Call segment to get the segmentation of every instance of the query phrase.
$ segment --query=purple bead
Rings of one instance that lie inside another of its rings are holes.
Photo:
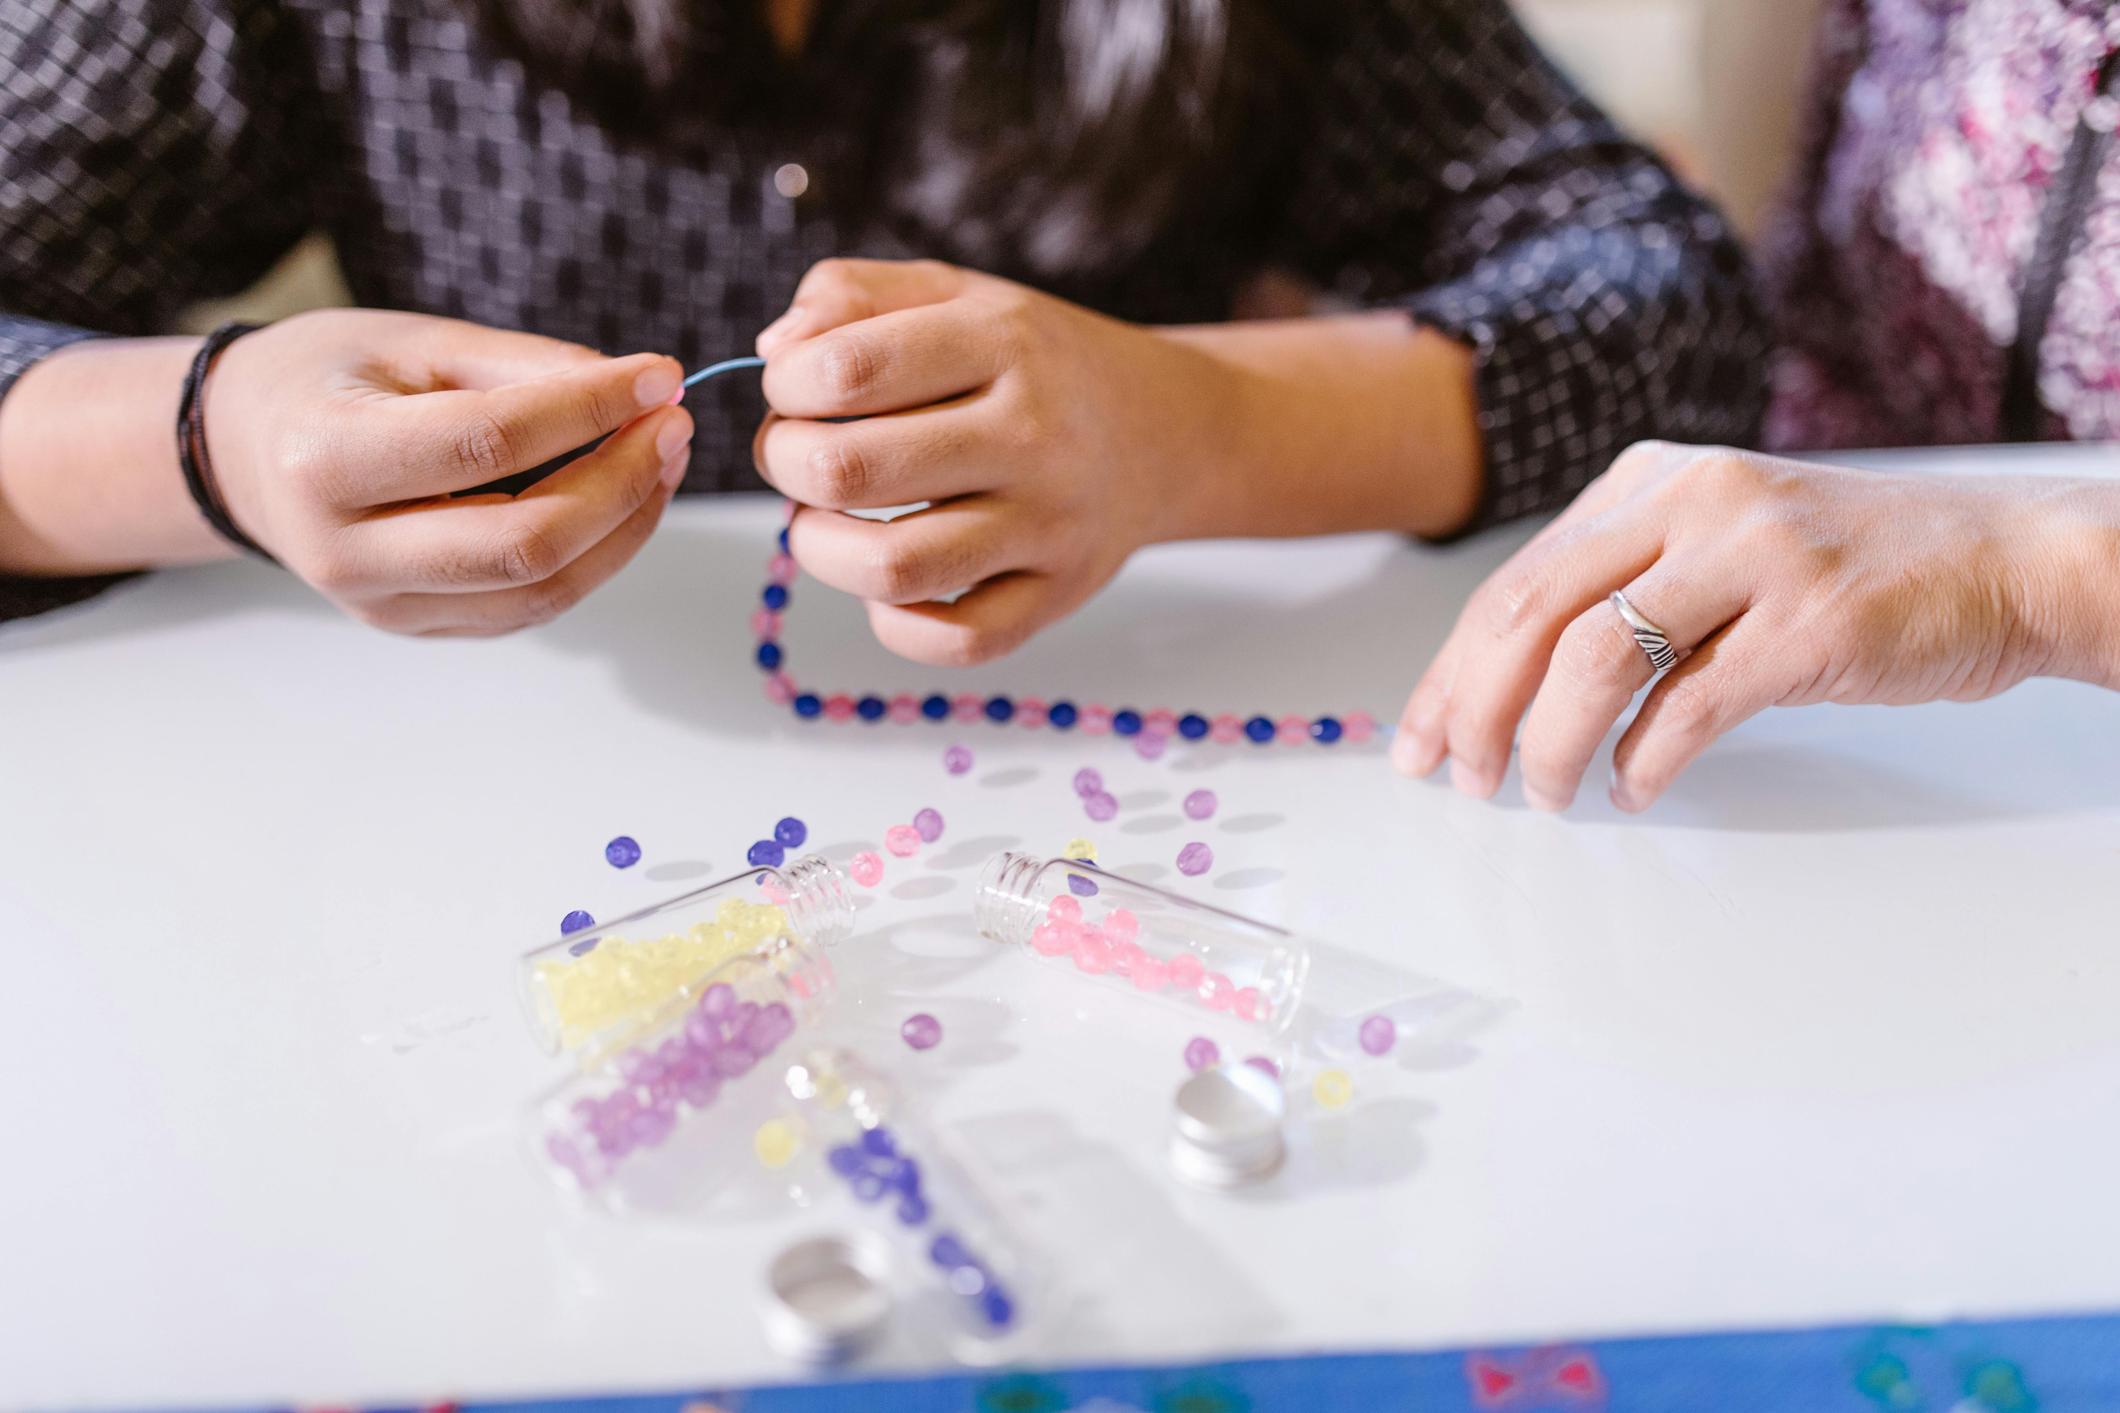
[[[1115,817],[1119,809],[1117,799],[1107,792],[1099,791],[1086,797],[1084,803],[1088,817],[1099,822],[1107,822]]]
[[[1358,1031],[1358,1043],[1363,1051],[1372,1056],[1381,1056],[1392,1050],[1397,1038],[1397,1027],[1390,1017],[1380,1014],[1368,1016],[1361,1024]]]
[[[945,825],[942,815],[933,808],[923,808],[914,815],[912,824],[922,841],[928,843],[936,842],[943,834]]]
[[[754,1066],[757,1057],[741,1046],[733,1043],[714,1052],[712,1063],[717,1073],[724,1078],[731,1079],[740,1077]]]
[[[901,1157],[887,1160],[877,1168],[880,1174],[893,1189],[906,1194],[918,1193],[921,1189],[921,1173],[918,1165],[913,1159]]]
[[[798,848],[806,841],[808,833],[806,824],[798,817],[785,817],[777,822],[773,831],[775,840],[786,848]]]
[[[1144,731],[1135,738],[1135,752],[1142,760],[1153,761],[1159,759],[1165,752],[1168,742],[1166,737],[1158,733]]]
[[[1083,875],[1070,873],[1068,877],[1068,883],[1071,893],[1079,897],[1097,896],[1099,890],[1098,885],[1091,879]]]
[[[855,1173],[850,1179],[850,1185],[853,1195],[859,1200],[865,1203],[872,1203],[880,1199],[886,1191],[886,1186],[882,1179],[871,1173],[865,1171]]]
[[[929,1247],[929,1257],[934,1264],[946,1270],[953,1270],[969,1263],[970,1257],[960,1240],[952,1233],[945,1232],[937,1236]]]
[[[776,840],[760,840],[751,845],[747,853],[747,861],[754,867],[779,867],[785,860],[785,847]]]
[[[979,1309],[983,1318],[994,1328],[1004,1328],[1012,1322],[1014,1313],[1012,1302],[1005,1292],[998,1286],[989,1286],[979,1298]]]
[[[1197,1072],[1216,1065],[1220,1058],[1219,1047],[1213,1040],[1204,1036],[1197,1036],[1186,1045],[1184,1052],[1184,1061],[1189,1071]]]
[[[774,1049],[785,1036],[783,1025],[792,1026],[792,1019],[786,1007],[778,1002],[761,1009],[751,1017],[741,1033],[741,1043],[755,1056],[762,1057]]]
[[[571,934],[593,926],[595,921],[592,915],[585,911],[576,909],[566,914],[561,923],[562,936]]]
[[[1198,876],[1212,867],[1214,861],[1213,850],[1205,843],[1194,841],[1183,846],[1176,859],[1176,865],[1180,873],[1189,876]]]
[[[1073,787],[1078,796],[1087,799],[1103,792],[1103,780],[1100,772],[1093,768],[1085,767],[1077,771],[1073,778]]]
[[[1277,1080],[1280,1078],[1280,1068],[1273,1060],[1264,1056],[1255,1055],[1246,1058],[1243,1063],[1259,1070]]]
[[[687,1077],[680,1087],[680,1095],[684,1102],[695,1108],[706,1108],[717,1097],[720,1083],[719,1077],[709,1072]]]
[[[929,1013],[917,1013],[903,1022],[900,1031],[901,1037],[908,1046],[919,1051],[929,1050],[938,1044],[943,1036],[940,1022]]]
[[[897,1150],[894,1138],[886,1127],[879,1126],[865,1130],[860,1141],[863,1151],[871,1156],[888,1158],[896,1156]]]
[[[831,1148],[827,1156],[828,1166],[835,1172],[847,1178],[863,1169],[864,1163],[863,1157],[859,1149],[850,1144],[840,1144]]]
[[[604,853],[607,861],[612,867],[623,869],[630,867],[637,863],[641,857],[641,849],[637,842],[629,836],[618,836],[609,841],[605,847]]]
[[[716,1020],[695,1009],[686,1019],[684,1029],[686,1038],[694,1048],[695,1053],[705,1055],[718,1048],[722,1042],[719,1025]]]
[[[973,751],[960,744],[953,744],[944,751],[943,760],[946,771],[952,775],[963,775],[972,769],[974,761]]]
[[[930,1214],[929,1206],[925,1199],[917,1194],[910,1194],[903,1197],[898,1204],[896,1210],[897,1219],[906,1226],[918,1226],[924,1223]]]
[[[701,997],[698,1006],[699,1012],[711,1019],[718,1020],[728,1017],[737,1008],[738,999],[732,986],[724,981],[709,986]]]
[[[1186,796],[1182,804],[1183,811],[1187,817],[1197,821],[1207,819],[1213,816],[1218,808],[1218,798],[1212,790],[1200,789],[1191,792]]]

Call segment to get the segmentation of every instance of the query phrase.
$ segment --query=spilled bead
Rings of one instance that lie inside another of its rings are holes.
[[[754,1153],[760,1164],[770,1169],[782,1168],[792,1161],[800,1145],[793,1127],[784,1120],[772,1119],[761,1124],[754,1134],[753,1143]]]
[[[643,853],[637,842],[629,836],[618,836],[608,842],[604,850],[604,856],[612,867],[622,869],[629,868],[638,862]]]
[[[917,1051],[933,1049],[942,1039],[942,1026],[936,1018],[926,1013],[917,1013],[902,1023],[900,1030],[901,1039],[911,1048]]]
[[[1213,816],[1218,808],[1218,798],[1213,790],[1205,789],[1197,789],[1187,794],[1182,803],[1183,812],[1187,817],[1196,821],[1203,821]]]
[[[944,832],[944,821],[942,815],[933,808],[923,808],[913,816],[912,826],[922,841],[928,843],[937,842]]]
[[[1082,837],[1077,837],[1070,840],[1063,846],[1061,857],[1086,862],[1096,862],[1097,850],[1093,841]]]
[[[773,832],[774,839],[785,848],[797,848],[806,842],[808,835],[807,825],[801,819],[794,817],[786,817],[777,822]]]
[[[1312,1087],[1313,1096],[1322,1107],[1329,1109],[1337,1109],[1347,1104],[1353,1098],[1354,1088],[1352,1080],[1344,1071],[1337,1069],[1327,1069],[1317,1076]]]
[[[1197,1036],[1188,1042],[1183,1053],[1184,1062],[1189,1071],[1197,1072],[1209,1068],[1220,1062],[1219,1046],[1209,1037]]]
[[[754,842],[747,852],[747,860],[753,867],[779,867],[785,860],[785,849],[778,841],[768,839]]]
[[[1119,807],[1116,798],[1107,792],[1101,790],[1085,798],[1084,802],[1085,812],[1090,819],[1099,822],[1107,822],[1116,817]]]
[[[943,753],[943,761],[946,771],[952,775],[964,775],[972,769],[974,762],[973,752],[968,748],[960,744],[953,744]],[[947,700],[937,697],[931,697],[930,702],[941,701],[947,711]]]
[[[1103,792],[1103,780],[1100,772],[1090,767],[1084,767],[1076,772],[1072,781],[1073,788],[1078,797],[1087,799]]]
[[[884,841],[886,849],[896,857],[910,857],[918,852],[921,842],[920,834],[913,826],[900,824],[892,826],[885,832]]]
[[[858,851],[849,861],[848,871],[854,881],[862,887],[873,887],[880,881],[884,871],[883,859],[876,852],[869,850]]]
[[[1373,1014],[1362,1021],[1358,1031],[1358,1044],[1363,1051],[1372,1056],[1381,1056],[1387,1053],[1394,1047],[1397,1037],[1397,1026],[1390,1017],[1380,1014]]]
[[[1176,865],[1180,873],[1190,877],[1204,873],[1212,867],[1214,856],[1211,847],[1202,842],[1194,841],[1183,846],[1177,856]]]

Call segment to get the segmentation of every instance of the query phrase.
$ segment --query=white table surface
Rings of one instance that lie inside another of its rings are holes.
[[[776,1245],[846,1216],[751,1192],[705,1224],[627,1223],[574,1212],[521,1155],[519,1105],[552,1075],[514,1009],[511,960],[577,906],[606,917],[739,867],[744,844],[793,812],[839,857],[929,803],[949,817],[950,835],[890,877],[840,956],[850,995],[838,1032],[915,1077],[933,1111],[1036,1211],[1074,1299],[1045,1335],[1049,1359],[1132,1360],[2120,1306],[2120,698],[2038,682],[1987,705],[1771,712],[1714,749],[1649,817],[1619,817],[1595,789],[1564,819],[1396,778],[1375,750],[1178,750],[1151,766],[1117,743],[1008,728],[800,724],[762,702],[745,632],[775,514],[757,500],[680,508],[634,566],[561,623],[491,644],[409,642],[352,625],[275,571],[247,565],[164,575],[0,635],[0,1404],[369,1399],[651,1388],[793,1377],[760,1340],[751,1291]],[[1067,779],[1099,764],[1128,808],[1097,836],[1106,860],[1169,881],[1177,845],[1197,833],[1220,855],[1200,893],[1459,988],[1449,1026],[1355,1072],[1357,1105],[1302,1126],[1291,1168],[1263,1194],[1207,1197],[1168,1180],[1158,1150],[1188,1021],[1050,975],[974,937],[966,919],[977,863],[1003,842],[1048,852],[1085,827]],[[1522,537],[1513,530],[1434,552],[1375,537],[1303,544],[1194,546],[1147,553],[1082,615],[968,685],[1143,705],[1392,714],[1465,592]],[[787,635],[797,676],[828,686],[922,689],[937,680],[867,642],[853,605],[805,581]],[[1955,467],[2112,465],[2113,453],[1930,455]],[[889,1037],[915,1008],[944,1020],[943,1047],[916,1058]],[[1210,826],[1181,822],[1175,798],[1203,784],[1223,798]],[[599,850],[621,831],[642,840],[644,864],[614,873]],[[972,775],[948,778],[938,756],[960,738],[979,752]],[[905,1337],[872,1368],[932,1363]]]

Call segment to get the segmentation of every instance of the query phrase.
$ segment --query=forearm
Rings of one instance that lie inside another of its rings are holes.
[[[27,575],[86,574],[223,558],[233,553],[210,529],[190,501],[177,463],[175,429],[181,386],[198,341],[184,338],[91,341],[62,349],[30,367],[0,399],[0,573]]]
[[[1482,451],[1472,351],[1438,332],[1417,327],[1404,313],[1384,312],[1168,329],[1162,335],[1207,357],[1216,387],[1193,431],[1189,482],[1199,493],[1183,498],[1182,523],[1170,537],[1289,536],[1382,529],[1439,537],[1460,528],[1474,513],[1481,491]]]

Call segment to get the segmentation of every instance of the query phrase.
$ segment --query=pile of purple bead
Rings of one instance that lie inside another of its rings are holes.
[[[895,1196],[894,1216],[908,1229],[926,1224],[932,1213],[922,1186],[922,1174],[916,1159],[902,1151],[892,1132],[881,1125],[864,1130],[857,1142],[835,1145],[827,1154],[828,1167],[846,1181],[855,1199],[870,1204]],[[928,1245],[929,1259],[944,1272],[950,1290],[963,1297],[976,1317],[991,1330],[1005,1330],[1015,1319],[1013,1300],[992,1274],[952,1232],[939,1232]]]
[[[562,1126],[547,1135],[546,1148],[551,1158],[588,1188],[603,1182],[632,1152],[662,1144],[676,1128],[684,1108],[703,1109],[713,1103],[724,1084],[750,1072],[794,1033],[797,1025],[788,1007],[776,1001],[763,1005],[741,999],[728,983],[716,983],[706,989],[676,1032],[658,1043],[637,1045],[617,1059],[619,1084],[601,1098],[583,1097],[571,1105]]]

